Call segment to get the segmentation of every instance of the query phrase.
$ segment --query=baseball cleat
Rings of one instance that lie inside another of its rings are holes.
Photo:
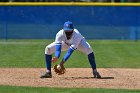
[[[39,77],[41,78],[52,78],[52,76],[51,72],[48,72],[44,73],[44,74]]]
[[[93,74],[94,78],[101,78],[101,74],[100,76],[99,72],[96,71],[96,69],[94,72],[93,70]]]

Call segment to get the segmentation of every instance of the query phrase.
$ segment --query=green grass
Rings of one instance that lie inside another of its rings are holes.
[[[98,89],[90,88],[54,88],[40,87],[24,87],[10,86],[0,86],[0,93],[140,93],[140,90],[133,90],[119,89],[104,89],[96,88]]]
[[[108,40],[88,40],[94,51],[96,59],[97,67],[108,68],[140,68],[140,61],[139,63],[140,57],[140,41],[135,42],[133,41],[126,41]],[[41,67],[45,67],[44,50],[46,46],[47,45],[54,41],[52,40],[11,40],[3,41],[5,40],[0,40],[0,67],[33,67],[37,68]],[[80,68],[81,67],[90,67],[88,60],[86,55],[78,51],[75,51],[65,65],[67,66],[65,67],[72,67],[70,68],[76,67]],[[62,58],[65,52],[63,52],[59,61],[61,61]]]
[[[92,41],[94,40],[88,40],[94,51],[98,67],[107,68],[113,68],[111,67],[118,68],[140,68],[140,61],[139,63],[140,57],[140,41],[135,42],[133,41],[126,41],[106,40],[98,40]],[[6,40],[0,40],[0,67],[23,67],[21,68],[29,67],[33,68],[34,67],[36,68],[41,67],[45,67],[44,52],[45,46],[49,44],[54,41],[52,40],[10,40],[4,41]],[[0,86],[0,93],[140,93],[140,90],[111,89],[103,89],[85,88],[58,88],[38,87],[25,87],[7,86]],[[89,63],[86,55],[78,51],[75,51],[70,58],[66,64],[66,67],[90,67]],[[63,52],[59,61],[60,61],[65,52]]]

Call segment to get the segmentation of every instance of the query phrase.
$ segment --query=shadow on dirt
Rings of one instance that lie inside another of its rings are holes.
[[[114,79],[114,77],[103,77],[99,78],[87,77],[65,77],[65,79]]]
[[[99,79],[114,79],[114,77],[102,77]]]

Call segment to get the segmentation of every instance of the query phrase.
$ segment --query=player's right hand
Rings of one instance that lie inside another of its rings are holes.
[[[59,61],[58,60],[58,58],[57,57],[53,57],[52,59],[52,63]]]

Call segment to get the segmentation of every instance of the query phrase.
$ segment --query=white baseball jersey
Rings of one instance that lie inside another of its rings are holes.
[[[61,51],[65,51],[69,48],[71,47],[71,48],[75,50],[76,49],[82,52],[87,54],[87,55],[93,52],[92,48],[91,47],[88,42],[86,42],[85,38],[81,35],[77,29],[74,29],[72,35],[70,39],[68,41],[66,35],[63,29],[59,31],[56,35],[55,42],[52,43],[47,46],[46,46],[45,50],[45,54],[49,54],[50,55],[55,52],[55,48],[56,50],[55,46],[58,45],[60,45],[61,43],[62,47]]]
[[[78,46],[81,40],[85,38],[79,33],[80,32],[76,29],[74,29],[72,35],[70,39],[68,41],[66,35],[63,29],[59,31],[56,35],[55,43],[58,44],[62,44],[62,42],[63,42],[74,49],[76,49]]]

